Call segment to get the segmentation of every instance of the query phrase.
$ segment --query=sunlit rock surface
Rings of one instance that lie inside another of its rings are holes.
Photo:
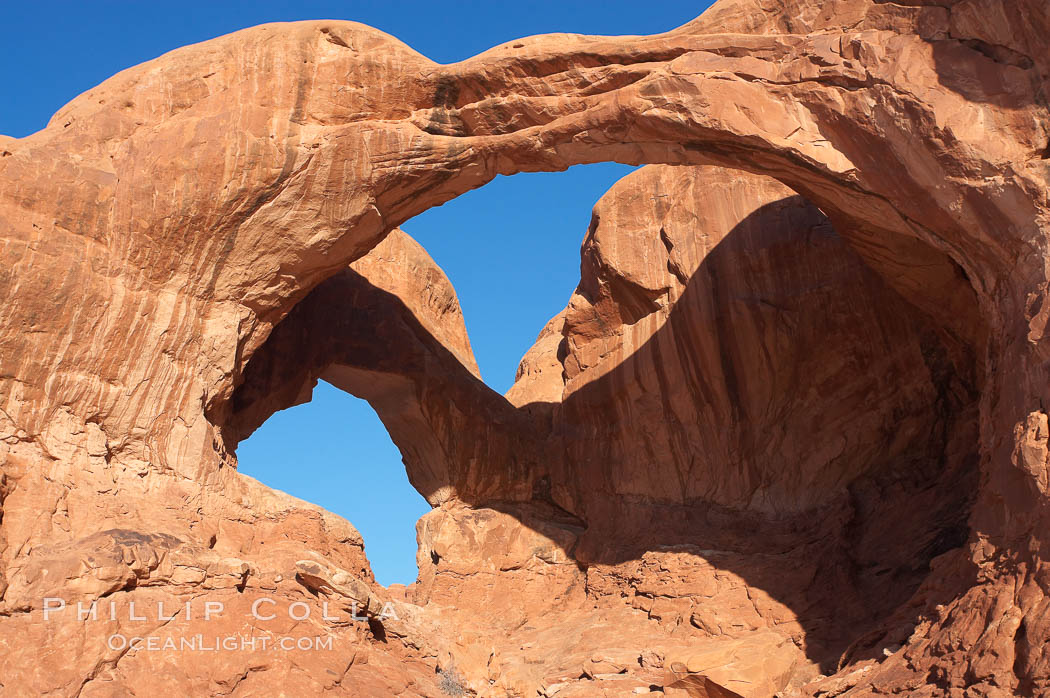
[[[1047,233],[1050,121],[1045,100],[1050,12],[1041,1],[722,0],[692,24],[652,37],[533,36],[444,67],[370,27],[334,21],[266,25],[183,49],[121,73],[62,108],[43,132],[0,143],[0,691],[14,695],[228,694],[561,696],[680,695],[1041,695],[1050,690],[1048,447]],[[480,382],[453,288],[423,250],[396,226],[498,175],[604,160],[650,165],[620,181],[597,205],[582,249],[581,282],[566,308],[543,329],[506,398]],[[303,401],[318,378],[370,400],[403,453],[410,480],[435,508],[418,523],[420,579],[408,588],[376,586],[359,535],[349,522],[237,474],[234,447],[275,411]],[[195,636],[306,637],[312,648],[177,651],[162,643]],[[159,637],[160,650],[122,648],[113,636]]]

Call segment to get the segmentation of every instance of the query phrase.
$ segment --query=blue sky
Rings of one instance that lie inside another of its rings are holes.
[[[97,2],[17,3],[4,7],[4,41],[0,43],[0,133],[20,138],[44,127],[52,114],[72,98],[119,71],[180,47],[261,23],[307,19],[346,19],[365,23],[392,34],[436,62],[455,62],[512,39],[541,33],[646,34],[670,30],[698,16],[711,2],[646,2],[614,0],[603,2],[540,1],[527,3],[382,1],[302,2]],[[459,295],[471,340],[485,381],[501,394],[511,385],[518,362],[548,319],[564,307],[579,278],[579,249],[595,201],[631,167],[611,163],[572,168],[564,173],[521,174],[498,179],[406,223],[403,228],[421,243],[451,279]],[[375,575],[381,583],[410,583],[416,576],[414,523],[429,507],[409,484],[398,452],[368,404],[322,383],[309,404],[279,412],[237,449],[241,470],[268,484],[345,516],[362,532]]]

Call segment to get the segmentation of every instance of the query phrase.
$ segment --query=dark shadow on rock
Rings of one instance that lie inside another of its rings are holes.
[[[933,64],[941,85],[961,95],[971,102],[989,104],[1008,109],[1023,109],[1033,105],[1047,106],[1045,85],[1050,75],[1050,59],[1044,47],[1046,38],[1041,32],[1050,20],[1050,10],[1044,0],[1011,0],[989,3],[985,7],[972,3],[960,3],[947,9],[949,19],[947,32],[938,31],[927,38],[933,50]]]
[[[1031,58],[1008,47],[993,44],[977,39],[931,41],[934,64],[940,84],[961,95],[971,102],[991,104],[1005,109],[1020,109],[1033,104],[1033,93],[1038,93],[1039,87],[1035,82],[1041,79]]]

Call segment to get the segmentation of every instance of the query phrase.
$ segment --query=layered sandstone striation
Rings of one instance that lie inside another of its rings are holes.
[[[611,38],[558,35],[519,40],[455,65],[437,65],[382,32],[344,21],[266,25],[177,51],[121,73],[62,108],[45,130],[23,139],[0,138],[0,290],[0,690],[13,695],[122,695],[165,688],[184,694],[421,695],[617,696],[647,691],[693,695],[1041,695],[1050,690],[1050,595],[1047,419],[1050,120],[1046,105],[1048,8],[1039,1],[723,0],[694,22],[660,36]],[[544,328],[505,398],[480,382],[452,285],[399,224],[496,176],[605,160],[649,165],[621,181],[598,203],[582,249],[581,282],[566,308]],[[435,508],[418,523],[420,579],[406,590],[375,585],[359,535],[348,522],[236,473],[235,446],[275,411],[304,401],[319,378],[372,402],[401,450],[411,482]],[[111,636],[290,635],[333,641],[325,651],[132,652],[107,642]],[[250,609],[265,596],[276,616],[262,621]],[[222,602],[223,615],[206,619],[206,604]],[[97,601],[98,620],[76,617]]]

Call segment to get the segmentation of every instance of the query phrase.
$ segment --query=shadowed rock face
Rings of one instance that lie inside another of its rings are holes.
[[[481,695],[619,695],[655,684],[701,696],[716,690],[746,695],[1036,695],[1050,689],[1047,563],[1047,270],[1047,7],[1032,0],[886,3],[726,0],[681,29],[649,38],[534,37],[447,67],[434,64],[383,33],[348,22],[262,26],[181,50],[122,73],[69,103],[40,134],[0,141],[0,216],[5,263],[0,274],[0,622],[0,685],[13,692],[106,695],[165,684],[187,694],[251,694],[278,686],[294,694],[431,695],[460,686]],[[580,288],[540,335],[506,398],[480,383],[451,285],[398,224],[495,176],[604,160],[654,164],[622,180],[598,204],[583,247]],[[436,508],[418,523],[420,579],[408,589],[376,587],[358,534],[347,522],[237,474],[232,448],[274,411],[303,401],[319,377],[371,401],[402,451],[410,479]],[[335,650],[291,655],[255,650],[183,656],[112,649],[110,634],[222,634],[246,631],[333,637]],[[115,621],[78,622],[73,607],[42,620],[48,597],[116,605]],[[261,595],[315,609],[309,621],[254,619],[249,606]],[[189,601],[226,603],[222,619],[155,613]],[[320,605],[367,614],[369,622],[323,620]],[[129,603],[151,608],[148,622],[130,621]]]

